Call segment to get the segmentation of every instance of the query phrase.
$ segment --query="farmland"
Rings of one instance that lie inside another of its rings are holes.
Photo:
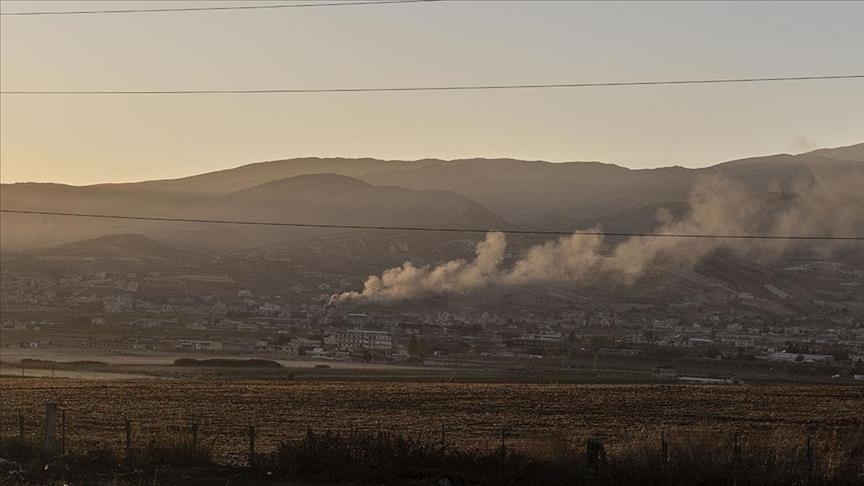
[[[202,440],[210,442],[219,457],[229,460],[241,458],[246,448],[246,427],[256,425],[259,450],[271,450],[281,439],[302,437],[308,430],[321,431],[384,430],[436,439],[443,435],[448,443],[469,447],[495,447],[505,429],[506,440],[513,448],[553,437],[577,443],[590,434],[600,433],[612,443],[645,438],[666,430],[673,436],[696,432],[726,437],[733,433],[762,433],[819,431],[860,432],[864,421],[864,387],[808,385],[746,385],[714,386],[670,385],[489,384],[461,383],[194,381],[166,380],[105,381],[3,377],[0,383],[3,407],[0,411],[0,431],[5,438],[18,434],[18,413],[24,414],[26,435],[38,436],[45,401],[55,401],[66,411],[67,447],[71,450],[105,446],[119,450],[123,447],[125,415],[133,424],[133,440],[140,442],[165,433],[186,433],[192,420],[199,422]]]

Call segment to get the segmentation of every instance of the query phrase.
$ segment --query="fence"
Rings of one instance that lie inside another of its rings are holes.
[[[172,442],[195,457],[203,453],[224,464],[255,465],[261,457],[275,451],[280,443],[324,436],[349,443],[359,437],[400,437],[419,444],[431,444],[442,450],[470,450],[499,455],[503,463],[512,454],[522,454],[547,458],[580,456],[590,474],[599,477],[610,457],[652,456],[665,472],[671,463],[680,462],[697,451],[714,457],[730,469],[733,478],[738,476],[748,455],[771,449],[777,459],[785,455],[787,461],[808,483],[817,468],[817,457],[835,453],[845,447],[859,474],[864,474],[864,451],[852,449],[860,448],[864,430],[860,427],[818,431],[803,429],[736,430],[699,428],[647,429],[634,433],[623,434],[618,431],[562,431],[555,433],[527,430],[516,424],[467,427],[445,424],[417,424],[411,430],[379,423],[273,431],[254,423],[231,425],[209,422],[193,416],[184,421],[163,422],[156,424],[123,416],[100,420],[72,417],[55,403],[47,402],[41,420],[33,420],[33,414],[18,413],[12,434],[7,420],[2,429],[7,439],[40,444],[45,453],[56,454],[106,447],[129,459],[150,444]]]

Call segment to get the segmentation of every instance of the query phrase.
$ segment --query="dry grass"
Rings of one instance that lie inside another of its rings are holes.
[[[17,412],[24,413],[27,438],[38,437],[45,401],[56,401],[67,411],[68,459],[80,469],[112,470],[125,461],[123,415],[131,416],[134,466],[144,469],[231,466],[239,476],[269,471],[300,479],[340,481],[353,474],[381,484],[449,477],[471,484],[582,484],[594,478],[595,484],[729,484],[734,478],[738,484],[809,484],[852,484],[864,484],[864,435],[864,388],[837,386],[705,386],[418,383],[327,383],[183,381],[89,382],[70,380],[1,380],[0,436],[17,437]],[[247,437],[246,426],[256,424],[260,469],[246,469]],[[603,432],[604,457],[592,462],[586,458],[586,438]],[[194,417],[201,424],[198,448],[192,454],[189,424]],[[668,435],[668,454],[664,456],[660,438],[661,429]],[[506,455],[499,449],[501,428],[506,428]],[[15,450],[4,440],[3,456]],[[33,460],[39,452],[20,452]],[[809,462],[805,442],[811,435]],[[441,425],[445,426],[442,448]]]
[[[607,443],[597,437],[578,445],[559,438],[535,439],[515,447],[475,449],[442,445],[441,441],[384,432],[353,431],[344,433],[308,431],[301,439],[284,439],[275,450],[259,454],[251,467],[221,467],[213,462],[212,444],[205,441],[193,447],[190,435],[168,431],[124,459],[104,446],[56,457],[46,457],[31,443],[22,444],[17,438],[0,441],[0,457],[23,464],[21,477],[0,476],[0,481],[23,478],[35,482],[54,479],[89,479],[114,475],[132,484],[162,471],[162,478],[191,469],[217,477],[278,478],[283,480],[362,484],[434,484],[445,478],[452,484],[499,485],[537,484],[554,485],[759,485],[767,484],[852,486],[864,483],[864,436],[861,432],[802,435],[780,432],[717,435],[711,432],[678,433],[667,436],[665,452],[661,438],[649,435],[623,442]],[[593,454],[587,442],[595,440]]]

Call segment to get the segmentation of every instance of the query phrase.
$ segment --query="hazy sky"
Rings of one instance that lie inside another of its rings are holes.
[[[61,90],[368,87],[375,86],[588,82],[864,73],[864,2],[710,2],[630,3],[457,1],[440,3],[197,13],[2,17],[2,90]],[[736,85],[674,86],[466,92],[130,97],[2,96],[1,181],[53,181],[77,184],[183,176],[257,161],[302,156],[368,156],[388,159],[506,157],[560,161],[599,160],[637,168],[668,165],[701,166],[749,155],[803,151],[864,141],[864,79]],[[2,2],[2,11],[235,5],[241,2]]]

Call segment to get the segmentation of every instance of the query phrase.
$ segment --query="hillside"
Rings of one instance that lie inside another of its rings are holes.
[[[115,234],[98,237],[93,239],[78,241],[62,244],[52,248],[51,254],[59,255],[101,256],[174,257],[184,256],[189,253],[187,249],[166,243],[138,234]]]
[[[461,227],[503,228],[509,226],[506,221],[466,197],[448,191],[416,191],[399,187],[375,186],[349,177],[330,174],[316,174],[293,177],[270,182],[223,196],[203,204],[193,213],[205,216],[236,218],[246,217],[250,214],[257,214],[258,219],[330,224],[383,225],[423,226],[428,225],[450,225]]]
[[[864,143],[796,155],[782,154],[736,160],[701,169],[677,167],[637,170],[596,162],[555,163],[506,159],[423,160],[406,162],[369,159],[307,158],[265,162],[178,179],[77,187],[58,184],[3,184],[1,203],[4,208],[52,210],[172,217],[266,220],[334,224],[477,227],[510,227],[569,230],[600,226],[620,231],[648,231],[657,227],[657,210],[668,209],[674,214],[684,214],[690,194],[706,179],[722,177],[758,192],[787,193],[819,177],[847,178],[864,170]],[[5,250],[43,246],[117,233],[139,233],[178,243],[236,249],[265,246],[323,234],[315,231],[204,225],[186,225],[3,214],[0,244]]]
[[[18,184],[3,186],[2,207],[13,209],[39,208],[49,210],[202,219],[227,219],[300,223],[402,226],[427,226],[499,228],[512,227],[507,221],[464,196],[446,191],[417,191],[396,187],[377,186],[349,177],[330,174],[314,174],[282,179],[223,195],[164,195],[134,190],[126,191],[98,186],[82,187],[37,184]],[[109,234],[138,233],[165,241],[213,249],[248,249],[307,238],[326,233],[327,229],[242,226],[198,223],[179,223],[3,214],[2,246],[11,249],[47,246]]]
[[[812,155],[830,158],[840,160],[846,160],[851,161],[864,162],[864,143],[834,148],[827,148],[815,150],[807,154]]]

